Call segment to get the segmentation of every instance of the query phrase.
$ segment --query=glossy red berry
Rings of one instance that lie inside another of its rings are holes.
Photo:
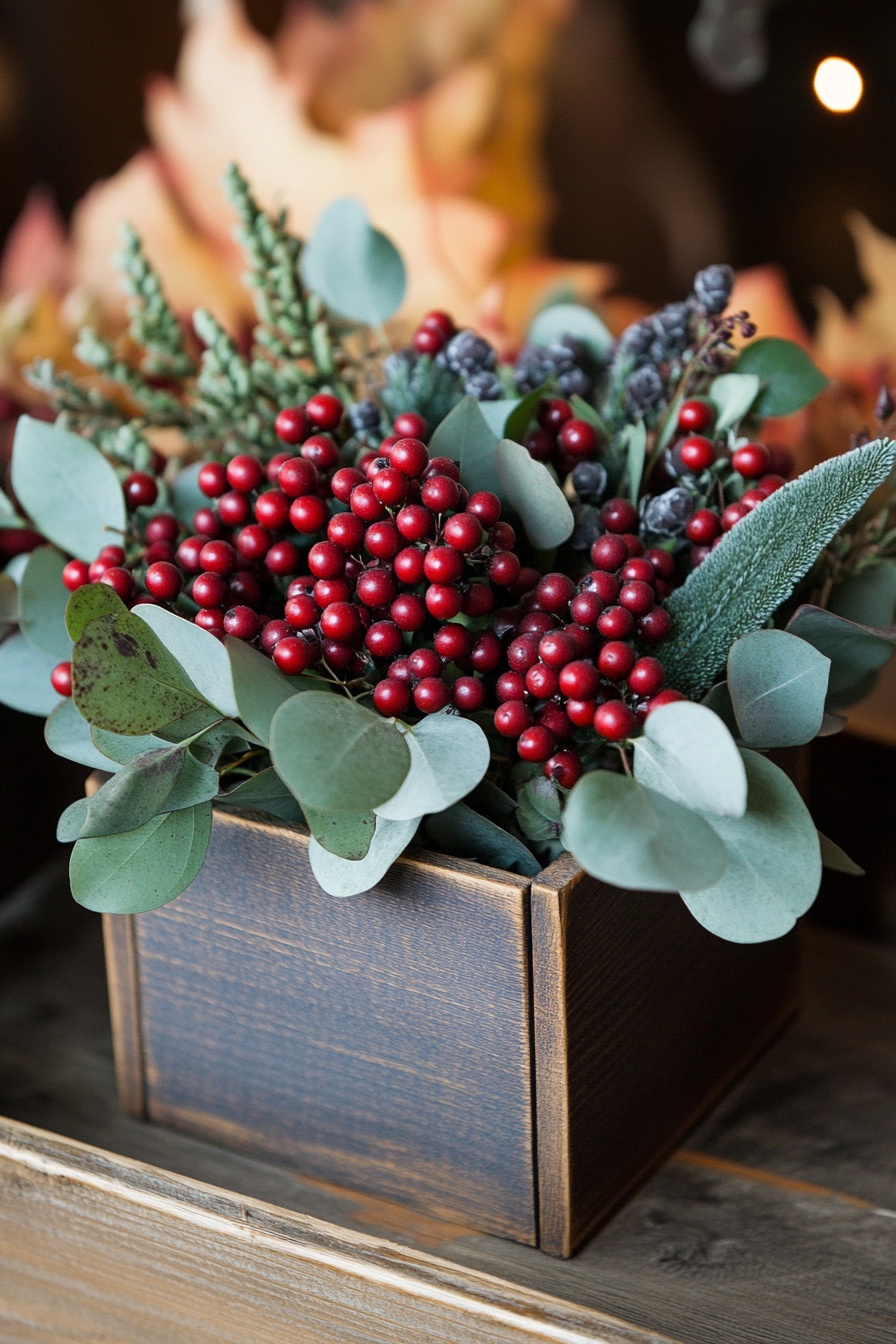
[[[620,534],[631,532],[638,527],[638,510],[629,500],[617,497],[609,500],[602,506],[600,516],[607,533]]]
[[[291,635],[277,641],[272,654],[273,660],[277,667],[288,676],[298,675],[312,667],[320,656],[320,646],[316,639],[311,640]]]
[[[283,466],[292,456],[291,452],[285,451],[276,454],[267,462],[266,469],[266,478],[270,484],[275,485],[278,483],[279,474]]]
[[[238,527],[248,522],[252,513],[250,502],[244,494],[234,490],[229,491],[218,500],[217,511],[220,521],[230,527]]]
[[[402,545],[402,538],[394,523],[390,519],[373,523],[366,530],[364,540],[364,546],[368,553],[378,560],[390,560],[398,553]]]
[[[602,648],[598,656],[598,667],[601,674],[613,681],[620,681],[626,678],[636,663],[636,653],[630,644],[620,641],[609,641]]]
[[[373,692],[373,702],[376,709],[385,716],[392,717],[406,713],[410,708],[412,701],[412,694],[410,686],[406,683],[391,677],[386,677],[375,686]]]
[[[321,633],[327,638],[344,643],[353,643],[361,638],[363,633],[363,626],[358,608],[350,602],[336,602],[329,605],[323,610],[320,620]],[[392,653],[398,653],[397,648]]]
[[[440,513],[457,508],[460,496],[459,489],[457,482],[449,476],[441,474],[435,474],[426,479],[421,489],[421,502],[435,513]]]
[[[260,636],[260,646],[264,652],[270,656],[277,643],[282,639],[292,635],[292,631],[288,623],[283,620],[270,620],[265,624]]]
[[[360,553],[365,531],[364,522],[351,512],[341,512],[330,517],[327,524],[327,540],[339,548],[347,555]]]
[[[309,432],[309,422],[304,410],[300,407],[288,407],[283,409],[277,414],[274,427],[277,435],[283,442],[293,445],[301,443]]]
[[[597,539],[592,545],[590,553],[591,562],[596,569],[615,573],[629,557],[629,550],[624,540],[619,535],[606,535]]]
[[[295,544],[286,540],[275,542],[269,549],[264,560],[264,564],[271,573],[278,576],[288,576],[296,573],[301,563],[301,554]]]
[[[570,616],[580,626],[588,628],[595,626],[598,619],[605,607],[605,603],[597,593],[586,591],[577,594],[570,603]]]
[[[162,542],[174,543],[180,534],[181,528],[179,521],[173,514],[163,512],[155,515],[147,521],[144,531],[145,540],[149,543]]]
[[[161,601],[172,601],[180,594],[183,584],[183,577],[180,570],[175,564],[166,562],[156,562],[147,568],[144,578],[144,583],[149,594]]]
[[[573,416],[573,409],[569,402],[560,398],[544,398],[539,402],[536,414],[537,421],[542,430],[556,436],[565,424],[570,421]]]
[[[416,436],[406,436],[398,439],[389,450],[389,459],[391,467],[398,470],[407,478],[417,478],[424,472],[429,462],[429,455],[424,443]]]
[[[193,617],[193,622],[202,629],[219,637],[223,637],[224,631],[224,611],[222,607],[201,608]]]
[[[393,422],[393,433],[407,438],[419,440],[424,442],[429,435],[429,425],[425,418],[417,412],[407,411],[397,415]]]
[[[692,435],[683,440],[678,446],[678,455],[683,465],[691,472],[699,472],[705,470],[712,465],[715,460],[715,447],[711,440],[701,435]]]
[[[576,659],[563,667],[559,674],[559,687],[563,694],[575,700],[588,700],[595,697],[600,687],[600,675],[594,664],[586,660]]]
[[[596,428],[587,421],[576,418],[570,418],[563,424],[558,437],[559,446],[570,458],[579,459],[595,456],[599,447],[599,438]]]
[[[135,583],[133,577],[129,571],[119,566],[110,566],[101,577],[99,581],[104,584],[111,587],[124,602],[129,602],[135,593]]]
[[[218,498],[228,490],[228,480],[224,465],[217,462],[208,462],[201,467],[197,477],[197,483],[201,492],[209,498]]]
[[[344,467],[338,469],[333,475],[330,482],[330,487],[333,497],[342,503],[348,503],[353,489],[357,486],[363,484],[366,478],[361,471],[351,467]]]
[[[370,523],[386,518],[386,508],[377,497],[370,482],[355,487],[351,493],[349,503],[351,511],[364,521]]]
[[[226,467],[226,474],[228,482],[233,489],[245,494],[258,489],[264,479],[264,471],[259,461],[247,454],[239,454],[230,460]]]
[[[229,597],[229,591],[227,582],[221,574],[216,572],[205,572],[199,574],[193,583],[190,594],[194,602],[199,606],[205,608],[221,607]]]
[[[657,606],[639,619],[637,626],[638,635],[645,642],[649,644],[659,643],[671,633],[672,623],[671,618],[665,608]]]
[[[537,724],[524,730],[517,742],[517,752],[521,759],[531,762],[543,762],[550,758],[556,750],[557,744],[555,737],[547,728]]]
[[[690,434],[702,434],[713,425],[715,418],[715,411],[711,403],[696,399],[690,399],[683,402],[679,410],[677,423],[679,429]]]
[[[376,658],[394,658],[403,650],[404,644],[402,632],[394,622],[387,620],[380,620],[370,625],[364,637],[364,642],[371,655]]]
[[[200,566],[203,570],[224,576],[229,575],[236,571],[239,566],[239,558],[236,549],[226,541],[218,540],[206,542],[201,549],[199,555]]]
[[[317,542],[309,550],[306,563],[311,574],[316,578],[332,579],[340,577],[345,569],[345,554],[339,546],[330,541]]]
[[[123,491],[128,505],[132,508],[147,507],[155,503],[158,496],[158,486],[155,478],[148,473],[136,471],[129,474],[123,484]]]
[[[110,544],[101,549],[97,558],[105,562],[107,566],[120,566],[124,565],[126,557],[124,548],[116,544]]]
[[[441,350],[446,343],[446,338],[440,331],[420,326],[414,332],[412,338],[412,344],[418,355],[433,356]]]
[[[309,594],[299,594],[288,599],[285,605],[284,614],[289,625],[296,629],[310,629],[320,620],[321,610],[314,598]]]
[[[656,599],[653,589],[650,584],[636,580],[624,584],[620,591],[618,600],[620,605],[630,611],[636,616],[643,616],[654,607]]]
[[[464,559],[456,550],[448,546],[435,546],[426,553],[424,561],[424,573],[427,579],[434,583],[456,583],[461,577],[464,570]]]
[[[643,557],[629,559],[620,570],[620,576],[625,582],[637,581],[653,585],[656,579],[656,571],[651,563]]]
[[[515,553],[508,551],[498,551],[489,559],[486,569],[489,578],[492,582],[501,587],[511,587],[518,579],[520,572],[520,562]]]
[[[728,505],[723,511],[721,517],[721,525],[724,532],[729,531],[739,522],[748,515],[750,511],[749,507],[739,502]]]
[[[246,605],[237,605],[228,609],[224,616],[223,627],[226,634],[246,642],[252,641],[260,632],[262,619],[255,610]]]
[[[568,699],[565,704],[565,714],[575,726],[585,728],[593,727],[593,720],[597,705],[597,700],[590,700]]]
[[[483,543],[484,533],[482,525],[478,518],[467,512],[454,514],[444,525],[442,532],[443,539],[449,546],[462,553],[467,554],[474,551]]]
[[[305,412],[309,420],[318,427],[325,430],[331,430],[337,428],[343,417],[343,403],[339,398],[329,393],[320,392],[313,395],[307,402],[305,406]]]
[[[284,529],[289,521],[290,511],[290,499],[285,493],[277,489],[273,489],[260,494],[255,501],[254,511],[256,519],[259,523],[275,531]]]
[[[750,479],[761,477],[768,472],[770,463],[770,455],[768,450],[764,445],[757,443],[747,443],[738,448],[733,454],[731,460],[732,467],[744,477]]]
[[[448,584],[432,583],[427,589],[425,595],[425,601],[428,612],[439,621],[450,621],[461,612],[463,601],[461,591],[454,585]]]
[[[761,490],[767,497],[778,490],[787,483],[784,477],[779,474],[769,474],[761,477],[757,483],[757,488]]]
[[[312,436],[301,446],[301,455],[303,459],[311,464],[321,473],[330,472],[340,464],[340,451],[337,445],[329,435],[322,434]]]
[[[687,539],[696,545],[708,545],[722,532],[722,525],[719,515],[710,509],[700,509],[693,514],[686,524],[685,533]]]
[[[664,678],[664,670],[662,664],[657,659],[650,657],[644,657],[637,660],[626,678],[631,690],[640,696],[654,696],[662,686]]]
[[[356,594],[359,601],[372,610],[384,609],[396,597],[398,582],[392,570],[384,567],[366,569],[359,575],[356,586]]]
[[[314,582],[312,592],[313,599],[322,610],[337,602],[350,602],[352,595],[352,586],[344,577],[333,579],[319,579]]]
[[[316,495],[307,495],[294,499],[289,511],[289,520],[295,530],[303,535],[310,535],[324,530],[330,517],[326,502]]]
[[[620,700],[609,700],[598,707],[595,712],[593,724],[598,735],[610,741],[621,741],[631,737],[637,727],[637,719],[632,710]]]
[[[478,518],[484,528],[492,528],[500,520],[502,508],[499,498],[490,491],[477,491],[472,494],[467,502],[466,511]]]
[[[415,547],[404,547],[393,557],[392,566],[397,577],[401,582],[409,586],[413,586],[421,582],[424,576],[424,570],[425,552]]]
[[[219,514],[211,507],[197,510],[192,519],[192,526],[194,533],[201,534],[211,539],[218,539],[222,537],[224,529]]]
[[[616,640],[623,640],[628,638],[634,633],[635,625],[635,619],[633,613],[627,608],[618,605],[607,607],[598,619],[597,624],[598,631],[605,639]]]
[[[494,715],[494,725],[498,733],[503,736],[517,740],[523,732],[534,724],[534,716],[528,705],[522,700],[510,700],[499,705]]]
[[[754,488],[746,491],[741,497],[740,503],[751,512],[768,497],[765,492],[758,488]]]
[[[313,493],[317,489],[319,482],[319,474],[314,464],[299,455],[287,459],[282,465],[277,482],[278,489],[290,498],[295,498]]]
[[[578,651],[574,640],[564,631],[555,631],[544,634],[538,644],[538,655],[542,662],[555,669],[559,669],[575,659]]]
[[[450,703],[451,693],[445,681],[439,677],[428,677],[421,680],[414,689],[413,694],[414,703],[419,712],[427,714],[436,713],[443,709]]]
[[[394,507],[402,503],[406,497],[408,485],[407,478],[396,467],[386,467],[378,471],[372,479],[371,483],[374,493],[380,502],[389,507]]]
[[[582,775],[582,764],[580,758],[573,750],[563,749],[548,759],[544,765],[544,773],[546,777],[552,780],[565,790],[571,789]]]
[[[64,661],[57,664],[51,671],[50,679],[53,689],[61,696],[68,697],[72,696],[72,665],[70,661]]]
[[[475,677],[466,675],[458,678],[455,682],[451,691],[452,701],[455,707],[466,713],[473,713],[483,708],[486,700],[486,690],[483,682]]]
[[[390,607],[390,616],[402,631],[414,632],[420,629],[425,624],[427,617],[427,607],[421,598],[414,594],[401,594],[393,601]]]
[[[544,576],[538,583],[535,589],[535,597],[543,611],[556,614],[561,614],[565,613],[576,594],[576,589],[573,580],[566,575],[558,572],[553,572]]]
[[[462,596],[462,610],[464,615],[474,618],[485,616],[491,613],[494,607],[494,596],[487,584],[478,582],[471,582]]]
[[[558,694],[559,688],[559,679],[557,670],[542,662],[537,662],[526,672],[525,683],[527,692],[537,700],[546,700]]]
[[[666,705],[682,701],[686,699],[684,695],[672,688],[661,691],[650,700],[647,709],[648,714]]]
[[[474,645],[474,635],[464,626],[457,623],[447,623],[436,632],[433,642],[435,650],[439,656],[447,662],[468,658]]]
[[[496,698],[501,703],[514,700],[524,700],[526,695],[525,677],[522,673],[514,671],[505,671],[498,677],[495,687]]]
[[[90,581],[88,564],[82,560],[74,559],[64,565],[62,573],[63,584],[68,591],[73,592]]]

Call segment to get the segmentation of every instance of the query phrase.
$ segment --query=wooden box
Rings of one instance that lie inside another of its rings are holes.
[[[725,944],[699,927],[676,895],[623,892],[588,877],[566,856],[532,879],[416,850],[399,861],[374,891],[341,901],[323,893],[310,873],[305,832],[271,820],[218,813],[205,866],[183,897],[148,915],[104,917],[120,1091],[127,1112],[292,1163],[307,1176],[402,1201],[479,1230],[568,1256],[685,1133],[767,1042],[794,1008],[795,939],[748,947]]]

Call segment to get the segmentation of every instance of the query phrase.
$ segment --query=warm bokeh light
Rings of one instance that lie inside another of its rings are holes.
[[[863,91],[863,81],[859,70],[848,60],[838,57],[828,57],[820,62],[816,70],[813,82],[813,88],[821,104],[830,111],[841,113],[852,111],[860,101]]]

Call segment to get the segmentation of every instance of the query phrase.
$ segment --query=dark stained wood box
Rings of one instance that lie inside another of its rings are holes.
[[[208,857],[197,879],[176,902],[146,915],[104,917],[120,1093],[127,1112],[295,1164],[305,1175],[409,1203],[475,1228],[568,1256],[686,1132],[777,1031],[794,1008],[796,949],[794,937],[750,948],[722,942],[697,925],[676,895],[624,892],[587,877],[565,856],[533,880],[417,850],[402,858],[373,892],[340,901],[321,892],[308,866],[306,833],[273,820],[217,813]]]

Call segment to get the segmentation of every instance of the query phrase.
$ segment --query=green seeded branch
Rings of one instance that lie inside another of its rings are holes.
[[[123,287],[133,300],[130,310],[130,331],[135,343],[144,348],[143,368],[147,374],[187,377],[195,373],[195,363],[186,348],[182,326],[165,298],[159,276],[146,257],[139,238],[130,224],[123,227],[123,245],[116,261],[122,272]]]

